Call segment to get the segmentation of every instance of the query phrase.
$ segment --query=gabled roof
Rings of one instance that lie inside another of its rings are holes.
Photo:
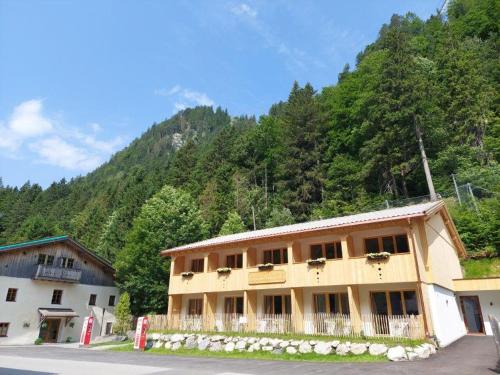
[[[0,246],[0,254],[4,252],[13,251],[40,246],[56,243],[67,243],[77,248],[83,252],[91,258],[114,271],[112,264],[108,261],[87,248],[76,240],[68,235],[63,235],[61,236],[49,237],[41,239],[22,242],[8,245]]]
[[[161,255],[169,255],[173,253],[189,250],[205,248],[229,244],[235,244],[256,239],[269,238],[296,234],[358,225],[363,224],[397,220],[430,215],[445,206],[443,201],[438,201],[387,209],[327,219],[277,227],[222,236],[209,239],[161,251]]]

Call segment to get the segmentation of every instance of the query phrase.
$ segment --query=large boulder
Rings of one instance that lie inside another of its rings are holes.
[[[336,349],[335,351],[337,355],[345,356],[346,355],[349,353],[350,345],[344,344],[340,343],[342,344],[337,345]]]
[[[172,346],[172,342],[168,341],[167,341],[164,346],[165,349],[170,350],[171,350]]]
[[[351,343],[350,351],[352,354],[359,355],[364,354],[367,350],[366,344],[362,343],[353,343],[352,345]]]
[[[435,354],[436,352],[436,348],[433,344],[427,343],[423,343],[421,346],[428,349],[430,352],[430,354]]]
[[[223,345],[221,341],[213,341],[210,346],[209,349],[209,351],[213,352],[217,352],[221,351],[223,347],[222,345]]]
[[[387,351],[388,349],[386,345],[382,344],[371,344],[369,348],[369,351],[370,355],[378,356],[379,355],[384,355]]]
[[[224,350],[227,352],[233,352],[235,348],[235,344],[234,342],[230,342],[225,345]]]
[[[290,342],[288,341],[283,341],[279,343],[279,347],[284,348],[285,348],[290,345]]]
[[[414,353],[416,353],[419,358],[424,359],[425,359],[429,358],[430,354],[430,350],[428,347],[421,345],[423,346],[418,346],[414,348]]]
[[[155,341],[159,340],[161,338],[161,334],[159,333],[152,333],[151,335],[151,339]]]
[[[209,346],[210,344],[210,340],[206,338],[205,338],[201,340],[200,340],[198,344],[198,349],[204,351],[202,350],[206,350]]]
[[[331,342],[332,347],[335,348],[340,344],[340,341],[336,340],[335,340]]]
[[[174,343],[177,342],[182,342],[184,339],[184,335],[182,334],[173,334],[170,339],[170,341]]]
[[[392,347],[388,349],[387,354],[388,359],[392,361],[403,361],[407,360],[407,356],[404,347],[400,346],[395,346],[397,347]]]
[[[291,354],[292,354],[292,355],[297,353],[297,349],[296,348],[292,346],[288,346],[287,348],[286,346],[286,353]]]
[[[262,346],[261,350],[264,351],[271,351],[275,348],[271,345],[265,345],[267,346]]]
[[[186,340],[184,346],[187,349],[193,349],[197,347],[197,337],[195,336],[189,336]]]
[[[283,354],[284,350],[285,349],[278,347],[280,348],[277,348],[273,349],[271,353],[274,354],[279,355]]]
[[[416,352],[412,351],[411,352],[407,352],[407,356],[410,361],[414,360],[418,358],[418,354]]]
[[[175,351],[181,348],[181,342],[177,341],[179,342],[174,342],[172,345],[171,350]]]
[[[159,340],[157,341],[155,341],[153,345],[154,348],[158,349],[162,347],[163,346],[163,342]]]
[[[247,345],[247,342],[243,340],[241,340],[237,342],[235,346],[235,349],[241,351],[245,350]]]
[[[224,336],[219,335],[215,335],[210,337],[210,341],[214,342],[219,341],[220,341],[224,340]]]
[[[263,346],[267,346],[269,343],[269,339],[267,338],[261,338],[259,341],[259,345]]]
[[[304,342],[299,345],[299,352],[304,354],[307,353],[311,353],[312,351],[312,347],[308,342]]]
[[[332,348],[331,344],[332,343],[319,341],[315,346],[314,348],[314,352],[317,354],[323,355],[327,355],[331,353],[332,352]]]

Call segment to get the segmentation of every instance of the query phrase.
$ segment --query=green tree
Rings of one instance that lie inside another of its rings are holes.
[[[132,319],[131,310],[130,298],[129,293],[125,292],[120,295],[119,301],[115,309],[115,313],[116,321],[113,327],[114,333],[119,334],[126,334],[131,328]]]
[[[268,220],[266,222],[266,228],[268,228],[286,225],[293,224],[295,221],[293,216],[291,212],[288,208],[280,208],[276,207],[271,210]]]
[[[236,211],[233,211],[228,214],[228,216],[226,220],[222,226],[219,234],[220,236],[238,233],[245,232],[247,229],[243,221],[240,216]]]
[[[115,264],[118,287],[130,294],[132,314],[137,315],[152,312],[165,313],[167,304],[167,296],[170,261],[160,255],[160,250],[170,248],[203,239],[207,234],[207,229],[193,198],[187,193],[167,185],[145,203],[138,216],[134,221],[133,226],[127,237],[125,246],[118,254]]]

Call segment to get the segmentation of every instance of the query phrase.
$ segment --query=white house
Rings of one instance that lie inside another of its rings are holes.
[[[95,318],[92,337],[111,334],[115,320],[114,309],[119,297],[119,292],[114,283],[114,270],[109,262],[90,251],[69,236],[59,236],[9,245],[0,247],[0,345],[13,345],[32,344],[40,336],[44,342],[66,342],[79,340],[84,318],[91,315]]]

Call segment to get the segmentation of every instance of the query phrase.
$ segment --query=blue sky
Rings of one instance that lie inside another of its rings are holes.
[[[310,81],[316,89],[333,84],[345,63],[353,65],[358,52],[375,39],[382,24],[394,13],[403,14],[410,11],[425,19],[441,6],[443,0],[319,1],[228,1],[130,1],[0,0],[0,172],[4,185],[21,185],[28,180],[47,186],[53,181],[88,173],[145,131],[150,125],[169,117],[179,109],[200,104],[226,107],[232,115],[265,113],[271,104],[286,98],[294,80],[302,84]]]

